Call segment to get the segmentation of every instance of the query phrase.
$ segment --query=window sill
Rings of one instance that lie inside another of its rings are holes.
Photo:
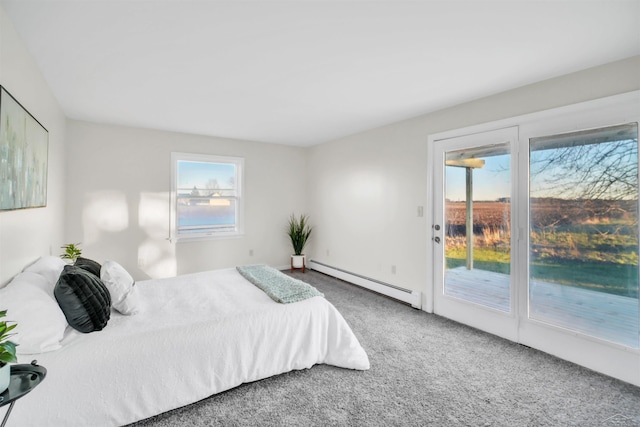
[[[170,243],[179,243],[179,244],[192,242],[196,242],[216,240],[238,239],[244,237],[244,233],[240,232],[235,232],[233,233],[223,233],[207,234],[191,236],[177,236],[169,237],[168,239]]]

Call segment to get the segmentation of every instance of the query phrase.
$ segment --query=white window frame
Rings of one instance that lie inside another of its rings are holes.
[[[171,161],[170,228],[170,242],[176,242],[206,240],[225,238],[237,238],[243,236],[244,232],[244,195],[243,191],[244,179],[244,158],[238,157],[223,156],[204,154],[171,152]],[[232,164],[236,167],[236,210],[235,227],[231,230],[216,230],[212,228],[206,231],[199,233],[179,233],[178,226],[177,201],[178,201],[178,161],[189,161],[209,163]]]

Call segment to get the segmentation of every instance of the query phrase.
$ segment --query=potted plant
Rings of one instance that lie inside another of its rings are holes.
[[[304,248],[312,232],[312,228],[308,223],[308,216],[303,214],[298,217],[293,213],[289,219],[289,220],[287,233],[292,243],[294,253],[291,257],[291,266],[292,270],[295,268],[302,268],[304,273],[305,263],[305,257],[303,253]]]
[[[8,387],[10,382],[10,367],[9,363],[17,361],[16,354],[16,344],[8,340],[14,334],[9,332],[13,330],[18,324],[7,325],[7,321],[0,321],[0,393],[4,392]],[[0,311],[0,319],[6,316],[7,311]]]
[[[59,256],[63,259],[69,260],[72,264],[75,263],[76,259],[81,256],[82,251],[79,247],[80,243],[72,243],[61,246],[61,248],[65,249],[65,253]]]

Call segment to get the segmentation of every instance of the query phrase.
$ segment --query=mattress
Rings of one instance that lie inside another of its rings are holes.
[[[180,276],[175,278],[147,280],[136,284],[140,302],[140,313],[132,316],[123,316],[114,311],[106,328],[101,331],[85,334],[67,328],[60,350],[19,357],[19,363],[29,363],[33,358],[48,370],[46,378],[36,389],[16,403],[8,423],[17,426],[106,426],[123,425],[153,416],[194,402],[237,386],[293,370],[307,369],[322,363],[349,369],[365,370],[369,368],[368,357],[345,320],[331,303],[319,296],[291,304],[278,304],[245,279],[234,268]]]

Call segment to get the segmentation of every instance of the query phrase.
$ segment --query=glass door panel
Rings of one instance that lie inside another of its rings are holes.
[[[529,176],[529,318],[634,348],[639,348],[638,251],[638,124],[630,124],[530,139]]]
[[[508,313],[511,311],[510,271],[511,259],[511,159],[509,142],[445,152],[444,236],[445,268],[444,291],[445,295]]]

